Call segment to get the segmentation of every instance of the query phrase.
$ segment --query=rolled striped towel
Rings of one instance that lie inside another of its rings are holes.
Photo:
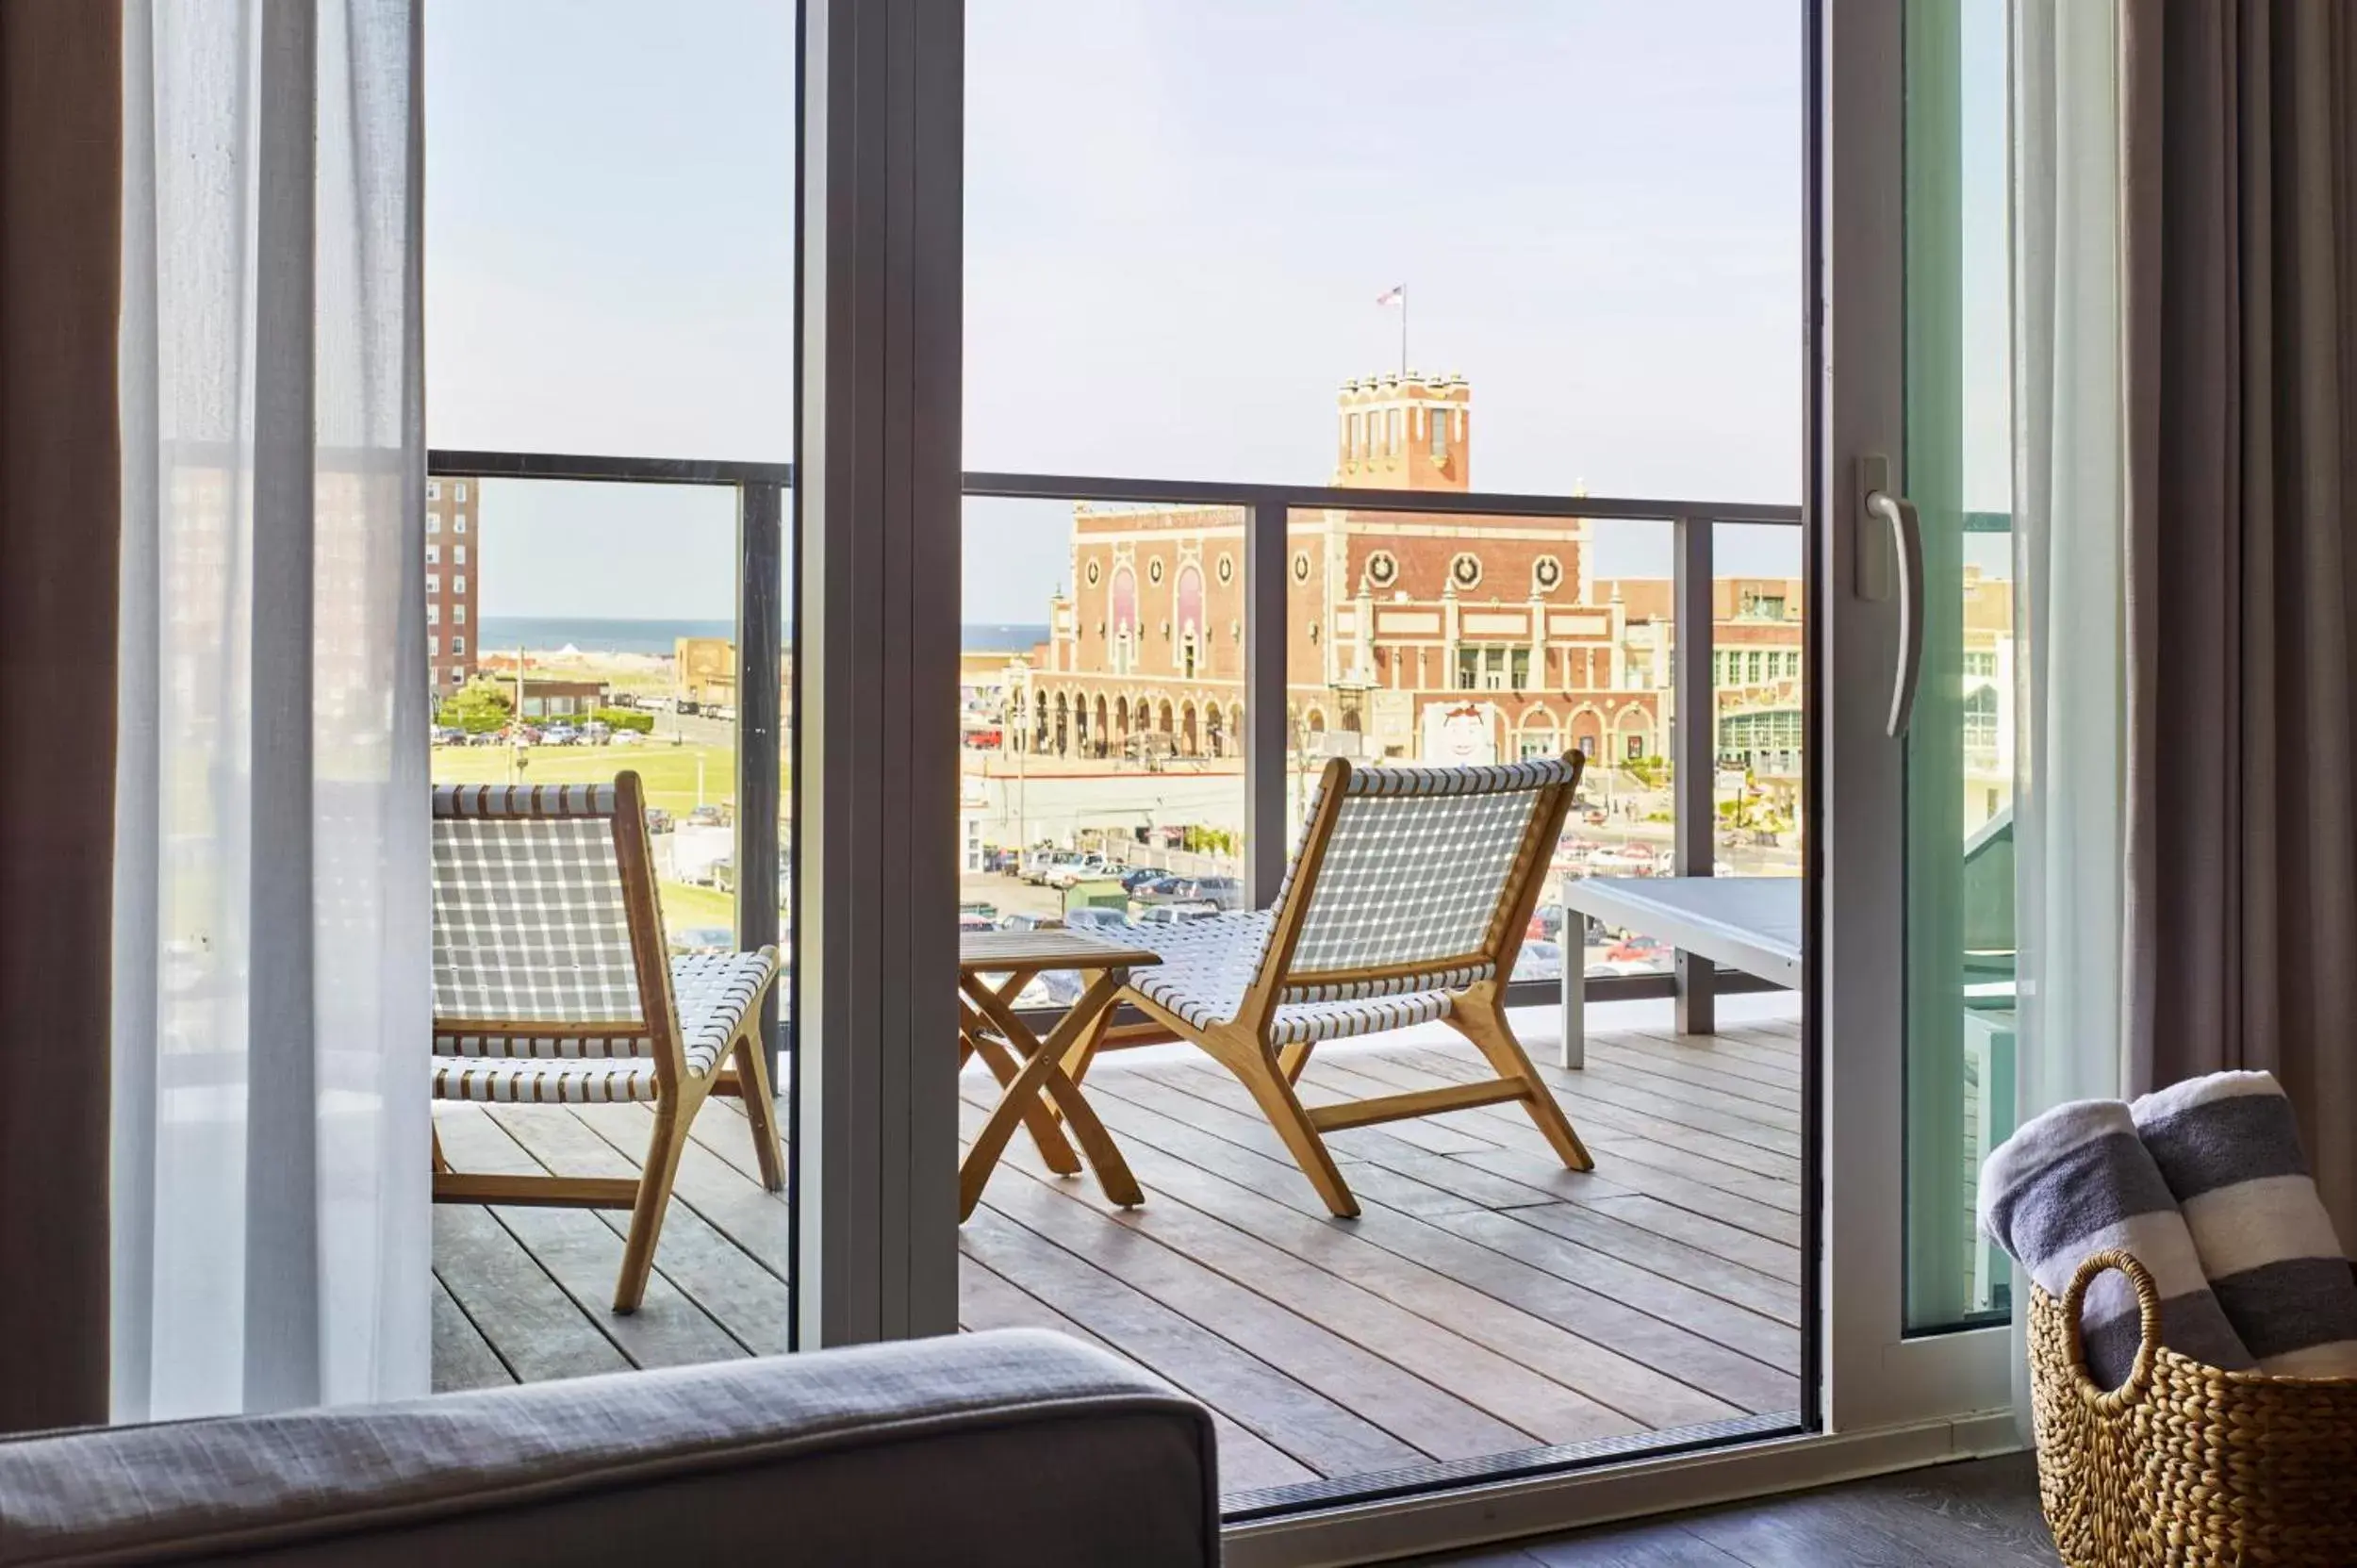
[[[2185,1221],[2123,1101],[2087,1100],[2066,1103],[2031,1119],[1987,1156],[1981,1170],[1978,1199],[1980,1228],[2056,1299],[2063,1297],[2081,1261],[2100,1248],[2119,1247],[2132,1254],[2151,1274],[2162,1298],[2161,1343],[2199,1362],[2227,1369],[2250,1369],[2254,1363],[2208,1285]],[[2114,1270],[2092,1281],[2082,1310],[2083,1343],[2089,1373],[2105,1388],[2119,1386],[2132,1369],[2141,1332],[2137,1300],[2127,1278]]]
[[[2266,1072],[2225,1072],[2184,1081],[2144,1096],[2131,1107],[2135,1125],[2184,1217],[2205,1274],[2227,1318],[2264,1371],[2277,1376],[2357,1377],[2357,1282],[2304,1161],[2292,1107],[2275,1079]]]

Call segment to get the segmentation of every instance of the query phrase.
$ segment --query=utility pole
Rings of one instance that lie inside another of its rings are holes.
[[[525,701],[524,650],[520,643],[516,653],[516,696],[510,730],[508,754],[510,785],[517,784],[519,773],[525,762],[522,752],[522,728]]]

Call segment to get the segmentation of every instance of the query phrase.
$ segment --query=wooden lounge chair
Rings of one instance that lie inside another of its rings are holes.
[[[433,793],[432,858],[435,1098],[494,1103],[651,1103],[653,1131],[636,1179],[470,1174],[450,1169],[436,1139],[434,1194],[436,1201],[627,1208],[633,1212],[614,1301],[616,1312],[635,1312],[642,1298],[682,1150],[697,1111],[711,1092],[742,1094],[765,1186],[782,1191],[783,1169],[759,1030],[760,1002],[781,968],[778,950],[667,957],[639,777],[624,770],[611,785],[437,786]]]
[[[1492,1103],[1520,1101],[1569,1169],[1589,1170],[1593,1164],[1509,1027],[1502,999],[1582,770],[1581,755],[1500,767],[1355,768],[1344,759],[1329,761],[1276,907],[1163,926],[1125,927],[1124,937],[1161,954],[1162,966],[1136,971],[1124,997],[1171,1034],[1196,1044],[1243,1081],[1335,1216],[1355,1216],[1359,1208],[1323,1140],[1330,1131]],[[1484,1081],[1305,1109],[1294,1089],[1313,1048],[1325,1042],[1387,1031],[1443,1019],[1478,1048],[1499,1076]]]

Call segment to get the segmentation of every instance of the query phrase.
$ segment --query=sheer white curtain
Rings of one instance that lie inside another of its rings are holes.
[[[424,1393],[430,1384],[429,992],[422,523],[417,0],[126,0],[123,369],[124,469],[114,1090],[114,1401],[117,1419],[160,1418]]]
[[[2014,540],[2018,602],[2016,835],[2019,1114],[2025,1117],[2067,1099],[2118,1096],[2126,1081],[2122,1000],[2128,637],[2125,591],[2119,52],[2116,8],[2075,0],[2015,0],[2012,22],[2015,432]],[[2014,1294],[2018,1338],[2028,1294],[2018,1273]]]

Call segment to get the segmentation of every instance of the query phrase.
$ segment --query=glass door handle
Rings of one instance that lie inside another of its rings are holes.
[[[1904,735],[1908,729],[1920,682],[1923,647],[1924,573],[1923,544],[1918,509],[1911,500],[1876,488],[1865,497],[1866,511],[1886,520],[1890,527],[1893,553],[1899,573],[1900,647],[1886,733],[1894,739]]]

